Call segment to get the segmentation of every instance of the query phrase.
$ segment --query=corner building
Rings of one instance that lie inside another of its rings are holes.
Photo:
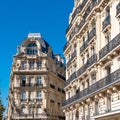
[[[47,42],[43,39],[39,33],[30,33],[28,36],[22,43],[18,48],[18,53],[14,56],[14,60],[12,65],[10,86],[9,99],[8,116],[8,120],[64,120],[64,115],[61,108],[62,104],[62,103],[65,99],[65,93],[63,89],[64,88],[65,74],[65,70],[64,59],[60,57],[60,55],[59,54],[55,55],[53,54],[52,49]]]
[[[66,70],[66,80],[64,89],[66,94],[66,99],[63,103],[63,107],[62,107],[66,117],[66,120],[120,120],[120,1],[118,0],[74,0],[74,5],[73,10],[69,18],[69,26],[66,32],[67,43],[64,48],[64,54],[66,58],[67,65]]]

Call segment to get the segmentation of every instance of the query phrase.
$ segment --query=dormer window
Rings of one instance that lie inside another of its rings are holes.
[[[29,55],[33,55],[37,54],[37,45],[34,43],[30,43],[27,47],[27,54]]]

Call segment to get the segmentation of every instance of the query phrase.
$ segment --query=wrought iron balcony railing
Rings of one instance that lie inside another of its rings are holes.
[[[68,105],[81,99],[89,95],[93,94],[99,90],[105,89],[106,88],[111,85],[113,85],[118,82],[120,82],[120,69],[119,69],[114,72],[105,77],[97,82],[93,84],[87,88],[81,91],[78,91],[80,92],[76,94],[70,98],[63,102],[62,106],[64,107]]]
[[[86,49],[88,44],[86,43],[88,43],[88,39],[87,39],[80,48],[80,53],[81,53]]]
[[[102,0],[98,0],[96,1],[91,3],[87,9],[83,18],[85,19],[90,13],[94,7],[100,3],[101,1]],[[71,22],[72,22],[77,14],[81,12],[88,0],[84,0],[82,4],[78,6],[72,15],[72,19]],[[71,29],[72,25],[71,23],[68,28],[66,30],[66,35],[67,33],[70,29]]]
[[[92,37],[96,36],[96,27],[95,27],[90,31],[89,36],[88,42],[89,42],[94,38]]]
[[[90,57],[87,61],[87,63],[82,66],[77,72],[78,73],[74,72],[68,79],[67,81],[66,79],[65,86],[66,86],[71,82],[77,77],[79,76],[86,71],[87,67],[88,68],[97,61],[97,55],[95,53],[94,55]]]
[[[64,80],[66,80],[66,78],[60,74],[58,73],[57,72],[57,76]]]
[[[81,53],[88,47],[88,43],[91,41],[94,36],[96,36],[96,28],[94,27],[90,32],[88,36],[88,38],[83,44],[80,49],[80,53]]]
[[[75,17],[79,12],[80,14],[80,12],[84,7],[88,0],[84,0],[82,4],[78,6],[72,15],[72,20],[70,21],[73,21]]]
[[[55,89],[55,85],[51,84],[50,83],[50,87],[54,89]]]
[[[79,76],[83,73],[93,64],[97,61],[97,54],[94,54],[94,55],[90,57],[87,61],[87,63],[82,66],[77,72],[77,76]]]
[[[67,63],[67,68],[71,63],[71,62],[76,56],[77,55],[76,50],[72,53],[71,58]]]
[[[120,45],[120,33],[112,40],[104,47],[99,51],[99,59],[103,58],[106,54],[107,56],[107,54],[118,46]]]
[[[116,14],[117,16],[120,12],[120,2],[116,7]]]
[[[102,23],[102,30],[106,30],[105,29],[109,24],[110,26],[110,21],[111,23],[110,19],[110,15],[108,15]]]
[[[75,71],[68,79],[67,81],[66,79],[65,86],[66,86],[77,77],[77,75]]]

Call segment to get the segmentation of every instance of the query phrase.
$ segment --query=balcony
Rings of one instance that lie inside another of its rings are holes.
[[[77,72],[77,77],[78,77],[86,71],[89,67],[95,63],[96,63],[97,59],[97,55],[95,53],[94,55],[90,57],[87,61],[87,63],[82,66]]]
[[[94,84],[93,84],[87,88],[81,91],[78,91],[80,92],[70,98],[63,102],[63,107],[65,107],[70,104],[74,102],[78,102],[77,101],[89,96],[89,95],[93,94],[92,95],[96,93],[96,92],[104,89],[119,82],[120,82],[120,69],[119,69],[114,72],[110,74],[102,79],[98,81]]]
[[[74,52],[72,54],[70,59],[67,63],[67,67],[69,67],[71,65],[71,61],[76,57],[77,54],[75,49]]]
[[[99,59],[103,58],[103,57],[113,50],[120,45],[120,33],[112,40],[104,47],[99,51]]]
[[[88,44],[87,43],[88,40],[86,40],[80,48],[80,53],[81,53],[86,49]]]
[[[67,81],[66,79],[65,86],[66,86],[77,77],[76,72],[74,72],[68,79]]]
[[[57,76],[61,78],[61,79],[65,81],[67,79],[65,77],[58,73],[57,72]]]
[[[78,6],[72,15],[72,20],[70,21],[73,21],[76,15],[81,12],[81,11],[84,7],[86,4],[88,0],[84,0],[81,5],[80,3],[80,6]]]
[[[54,89],[55,89],[55,86],[52,84],[50,84],[50,87]]]
[[[89,36],[88,42],[90,42],[96,35],[96,27],[95,27],[90,31]]]
[[[36,101],[38,102],[42,102],[42,98],[37,98]]]
[[[19,74],[23,73],[26,74],[30,73],[31,74],[35,74],[46,73],[48,71],[46,66],[46,68],[44,67],[43,67],[40,69],[35,68],[33,69],[26,67],[27,68],[23,68],[19,67],[21,68],[14,68],[13,71],[14,73]]]
[[[110,15],[108,15],[102,23],[102,30],[105,31],[108,27],[110,24]]]
[[[81,53],[87,48],[89,43],[96,35],[96,28],[94,27],[90,32],[88,38],[83,44],[80,49],[80,53]]]
[[[85,13],[83,18],[86,19],[87,17],[95,6],[98,5],[100,5],[98,4],[102,1],[101,0],[97,0],[97,1],[91,3],[87,9]],[[71,23],[72,23],[72,22],[78,13],[80,13],[84,7],[88,0],[84,0],[82,4],[76,8],[77,9],[73,12],[72,17]],[[72,25],[73,24],[70,24],[68,28],[66,30],[66,35],[70,29],[71,29]]]
[[[65,43],[65,44],[63,48],[64,52],[65,51],[69,44],[69,42]]]
[[[31,114],[33,113],[29,114],[23,113],[19,113],[19,115],[17,114],[13,114],[12,119],[13,120],[34,120],[32,119],[37,120],[41,119],[39,118],[43,119],[47,119],[51,116],[46,115],[48,114],[43,113],[39,114],[41,113],[35,113]]]
[[[120,2],[116,7],[116,16],[119,16],[120,18]]]

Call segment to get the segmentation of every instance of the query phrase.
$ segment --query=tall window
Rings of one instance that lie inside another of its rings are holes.
[[[106,32],[105,40],[106,38],[106,43],[109,43],[111,39],[111,33],[109,31],[107,34]]]
[[[111,8],[107,7],[106,12],[106,19],[110,14],[110,9]]]
[[[32,109],[32,106],[29,106],[29,114],[33,114],[32,111],[33,107]]]
[[[41,69],[42,63],[41,62],[37,62],[37,69]]]
[[[42,112],[42,111],[41,107],[37,107],[37,114],[41,114]]]
[[[110,75],[111,71],[111,66],[107,66],[106,69],[107,75]]]
[[[95,51],[94,45],[91,49],[91,56],[94,55]]]
[[[96,73],[95,72],[91,75],[92,83],[94,83],[96,82]]]
[[[21,79],[21,86],[25,87],[26,83],[26,77],[24,75]]]
[[[37,94],[37,98],[39,101],[42,97],[42,95],[41,91],[38,91]]]
[[[27,65],[26,62],[27,61],[22,61],[21,64],[21,69],[24,70],[25,70],[27,66],[25,65]]]
[[[24,90],[21,95],[21,99],[24,100],[26,99],[26,92]]]
[[[30,77],[29,80],[29,85],[32,86],[33,86],[34,82],[34,77]]]
[[[34,69],[34,62],[32,61],[33,62],[29,62],[29,67],[30,69]]]
[[[26,107],[24,106],[22,106],[22,114],[25,114],[26,112]]]
[[[29,55],[33,55],[37,54],[37,45],[34,43],[30,43],[27,47],[27,54]]]
[[[29,100],[31,101],[35,99],[33,98],[34,92],[31,92],[30,90],[29,95]]]
[[[42,85],[42,80],[40,76],[38,78],[37,76],[37,81],[36,81],[38,86],[41,85]]]
[[[107,112],[110,112],[111,110],[111,96],[107,97]]]

